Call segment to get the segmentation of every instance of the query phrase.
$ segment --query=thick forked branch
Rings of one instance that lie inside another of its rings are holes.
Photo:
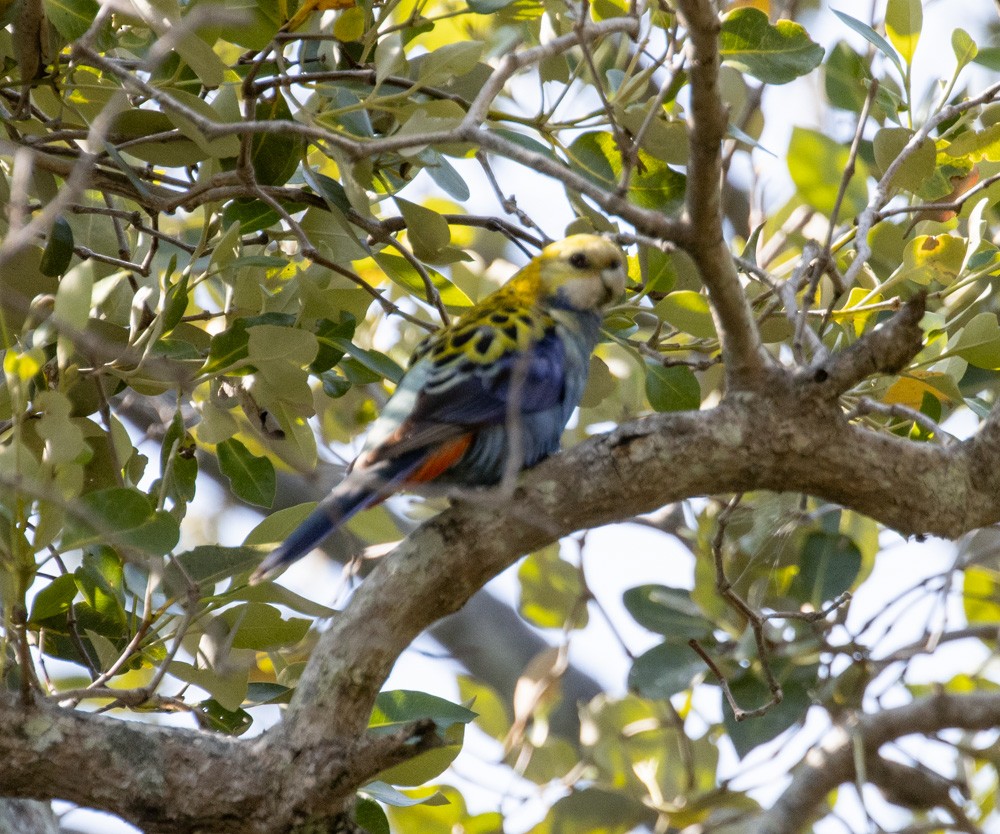
[[[302,794],[309,795],[319,813],[336,813],[360,785],[372,779],[376,773],[439,744],[432,722],[411,724],[389,735],[369,738],[360,735],[341,744],[314,745],[295,766],[258,738],[246,742],[227,736],[121,720],[63,708],[43,700],[24,706],[14,693],[0,693],[0,793],[6,797],[50,799],[57,798],[108,811],[142,828],[148,834],[266,834],[290,830],[301,818]],[[275,790],[281,773],[296,773],[295,789]],[[27,804],[19,810],[26,814],[33,809]]]
[[[689,34],[691,93],[691,112],[686,203],[689,234],[680,241],[693,257],[708,291],[722,346],[728,390],[759,389],[767,377],[767,356],[723,233],[721,144],[729,122],[718,87],[719,56],[718,47],[719,21],[710,0],[679,0],[678,7]]]

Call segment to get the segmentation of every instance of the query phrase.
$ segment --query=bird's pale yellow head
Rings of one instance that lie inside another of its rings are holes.
[[[599,311],[621,296],[625,289],[626,275],[626,259],[619,246],[602,237],[589,234],[577,234],[548,245],[511,283],[523,282],[527,292],[543,297],[557,305],[580,311]]]

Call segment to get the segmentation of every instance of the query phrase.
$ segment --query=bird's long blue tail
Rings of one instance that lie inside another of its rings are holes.
[[[358,512],[383,500],[385,493],[366,485],[350,484],[347,480],[333,490],[297,528],[289,535],[287,539],[266,557],[250,578],[250,583],[254,584],[276,569],[286,566],[306,555],[338,527]]]

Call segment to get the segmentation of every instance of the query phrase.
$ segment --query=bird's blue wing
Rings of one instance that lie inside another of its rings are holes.
[[[417,449],[444,443],[485,427],[505,424],[512,404],[518,414],[528,415],[560,407],[565,398],[566,350],[554,327],[545,331],[541,338],[524,350],[509,349],[487,362],[475,361],[475,354],[452,353],[439,358],[426,353],[411,367],[371,433],[358,462],[362,466],[387,457],[395,457]]]
[[[526,351],[510,350],[488,363],[480,363],[466,357],[443,364],[430,375],[417,399],[410,419],[417,421],[454,423],[466,426],[480,426],[505,422],[512,403],[517,412],[527,414],[550,409],[563,400],[566,369],[565,346],[553,327]]]

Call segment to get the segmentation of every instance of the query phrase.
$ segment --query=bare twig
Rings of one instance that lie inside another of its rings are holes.
[[[712,542],[712,551],[716,576],[716,587],[726,604],[748,621],[756,642],[759,662],[771,695],[770,700],[759,707],[748,710],[740,707],[733,696],[727,680],[696,639],[689,640],[689,645],[704,659],[719,682],[737,721],[763,715],[783,700],[783,692],[770,667],[770,652],[764,633],[766,618],[749,606],[734,590],[726,575],[723,551],[724,534],[730,517],[740,502],[742,495],[737,493],[718,515],[716,533]]]

